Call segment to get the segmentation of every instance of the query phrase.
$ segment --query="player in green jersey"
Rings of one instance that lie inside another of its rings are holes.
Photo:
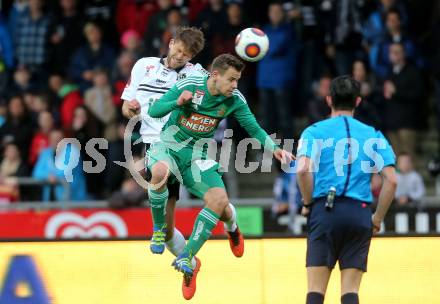
[[[184,184],[189,191],[205,201],[205,206],[199,214],[195,222],[193,231],[187,244],[182,253],[172,262],[176,269],[189,276],[193,273],[190,261],[210,236],[219,219],[225,220],[227,226],[230,218],[235,220],[233,207],[232,209],[221,176],[218,163],[208,158],[204,139],[212,138],[220,120],[232,114],[244,129],[274,154],[276,159],[284,163],[290,162],[293,158],[292,154],[279,148],[268,135],[259,125],[249,108],[244,97],[237,89],[238,84],[244,65],[240,60],[230,54],[223,54],[214,59],[210,77],[190,77],[177,83],[161,98],[150,106],[148,113],[151,117],[158,118],[172,113],[161,134],[161,142],[153,145],[148,152],[148,165],[152,175],[150,186],[158,195],[161,199],[154,202],[153,217],[156,231],[157,224],[164,223],[164,214],[167,191],[166,187],[168,178],[177,178]]]

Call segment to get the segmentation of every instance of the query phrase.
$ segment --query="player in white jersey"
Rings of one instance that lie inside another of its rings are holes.
[[[168,91],[178,80],[185,78],[196,73],[207,73],[200,64],[193,65],[189,61],[202,50],[204,43],[203,32],[193,27],[181,27],[176,32],[174,38],[170,41],[168,54],[165,58],[151,57],[143,58],[137,61],[132,70],[130,79],[121,97],[123,101],[122,112],[127,119],[140,114],[142,119],[140,132],[147,151],[151,145],[160,140],[160,133],[169,116],[158,119],[149,117],[148,112],[150,105]],[[151,251],[159,254],[163,252],[163,241],[171,253],[177,256],[182,252],[186,244],[185,239],[181,232],[174,227],[174,211],[179,191],[179,183],[168,184],[169,198],[166,204],[166,222],[163,227],[155,227],[150,247]],[[188,300],[192,298],[196,290],[196,276],[201,264],[199,259],[195,257],[192,262],[195,273],[190,277],[185,277],[182,286],[183,297]],[[221,220],[227,219],[230,227],[235,225],[235,209],[233,213],[224,215]],[[158,194],[149,189],[150,202],[151,208],[154,208],[154,196]],[[147,170],[147,182],[152,175]]]

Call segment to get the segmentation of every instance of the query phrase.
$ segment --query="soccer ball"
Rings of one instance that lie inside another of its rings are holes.
[[[267,52],[269,48],[269,40],[266,34],[261,30],[257,28],[246,28],[239,33],[236,37],[235,44],[235,50],[238,55],[243,59],[247,61],[253,62],[261,60]]]

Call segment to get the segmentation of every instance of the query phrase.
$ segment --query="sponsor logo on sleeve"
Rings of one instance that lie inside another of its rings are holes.
[[[150,76],[150,72],[156,67],[153,65],[148,65],[150,66],[146,66],[146,75],[147,77]]]
[[[205,94],[206,93],[202,90],[199,90],[197,89],[194,96],[192,100],[192,104],[193,103],[197,105],[201,105],[202,103],[203,98]]]

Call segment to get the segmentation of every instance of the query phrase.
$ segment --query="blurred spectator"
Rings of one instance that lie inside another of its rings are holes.
[[[414,159],[415,155],[416,139],[416,128],[418,127],[420,108],[424,94],[423,82],[420,74],[416,67],[406,61],[404,48],[402,44],[398,43],[394,43],[390,47],[389,57],[392,64],[392,73],[389,78],[384,82],[383,91],[385,101],[384,108],[385,126],[392,145],[394,152],[398,155],[405,151]]]
[[[3,73],[5,70],[13,68],[14,64],[14,57],[12,44],[11,37],[6,24],[5,23],[2,16],[1,18],[0,16],[0,73]]]
[[[93,71],[96,68],[107,68],[113,65],[115,58],[114,50],[102,41],[102,31],[96,23],[88,22],[84,27],[84,34],[87,40],[87,44],[77,49],[74,54],[71,61],[69,71],[70,76],[80,87],[81,91],[84,91],[92,85]]]
[[[307,105],[308,111],[308,116],[310,123],[318,122],[329,117],[330,113],[330,109],[326,103],[325,99],[330,93],[330,85],[333,78],[329,75],[324,74],[320,79],[318,83],[313,86],[313,98],[309,101]]]
[[[137,59],[132,52],[128,51],[123,51],[119,56],[117,60],[116,65],[114,68],[113,75],[114,82],[113,83],[114,92],[113,97],[113,103],[118,107],[122,106],[122,101],[121,99],[122,93],[131,75],[131,71]]]
[[[335,1],[323,0],[321,6],[325,16],[328,20],[325,26],[325,31],[326,35],[325,39],[327,44],[326,53],[329,58],[333,59],[337,75],[348,74],[350,73],[353,61],[363,57],[362,50],[362,26],[361,11],[364,1],[333,0]]]
[[[189,0],[188,3],[188,21],[192,24],[194,24],[196,22],[197,18],[201,13],[208,5],[209,4],[209,0]]]
[[[8,27],[10,35],[10,36],[13,40],[13,45],[15,45],[16,41],[17,34],[19,29],[19,21],[27,14],[28,14],[29,9],[28,4],[29,0],[14,0],[9,12],[8,17]]]
[[[18,147],[12,142],[4,146],[3,158],[0,165],[0,202],[4,202],[6,201],[11,202],[16,201],[20,199],[20,194],[19,187],[9,178],[14,177],[23,177],[27,176],[29,172],[25,162],[22,161]]]
[[[321,8],[319,0],[301,0],[303,1],[290,2],[284,3],[283,7],[286,9],[288,18],[292,20],[296,25],[301,43],[301,47],[299,51],[297,62],[302,62],[298,67],[299,78],[302,85],[298,87],[301,106],[300,108],[304,108],[309,100],[312,98],[312,89],[313,81],[317,80],[324,71],[328,70],[328,62],[326,62],[324,55],[325,51],[323,18],[321,18]]]
[[[118,30],[119,34],[122,36],[126,31],[133,30],[142,37],[144,35],[146,28],[151,16],[157,11],[157,6],[156,1],[144,0],[118,0],[118,3],[116,13],[116,23]]]
[[[49,39],[51,19],[43,10],[44,0],[29,0],[29,10],[18,18],[17,23],[17,27],[14,39],[15,41],[15,54],[18,64],[22,64],[27,66],[33,75],[38,75],[38,79],[42,85],[48,76],[45,68],[49,58]]]
[[[12,95],[23,94],[30,91],[35,90],[35,85],[32,80],[32,76],[30,71],[27,67],[23,65],[18,65],[13,74],[13,77],[12,82],[9,87],[8,92],[5,92],[5,95],[10,96]]]
[[[420,174],[414,170],[412,159],[410,155],[405,153],[403,153],[398,156],[397,163],[397,167],[398,171],[396,175],[397,179],[397,185],[395,197],[397,201],[398,205],[402,206],[412,202],[418,202],[425,194],[425,188],[423,180]]]
[[[142,205],[143,201],[147,198],[147,191],[138,184],[136,180],[130,177],[124,179],[123,175],[119,183],[120,186],[112,190],[116,192],[110,197],[109,202],[111,206],[116,208],[121,207],[126,207],[137,206]],[[130,173],[133,171],[138,172],[143,178],[145,174],[144,165],[144,159],[140,156],[134,155],[132,159],[128,160],[127,159]]]
[[[51,111],[56,121],[59,122],[59,111],[61,103],[61,98],[58,94],[64,84],[64,78],[63,73],[55,72],[50,75],[48,81],[47,88],[48,88],[46,92],[47,92],[50,103],[52,107]]]
[[[71,129],[75,109],[83,104],[84,102],[80,92],[78,86],[74,84],[66,82],[65,80],[57,79],[62,81],[61,87],[57,93],[61,99],[60,112],[60,119],[62,128],[67,131]]]
[[[72,126],[73,137],[79,140],[82,148],[80,153],[83,161],[94,161],[93,156],[88,154],[85,148],[90,139],[95,138],[102,138],[102,125],[85,106],[80,106],[75,109]],[[89,173],[85,172],[87,192],[91,195],[92,198],[100,198],[103,190],[103,174],[99,173]]]
[[[292,117],[293,101],[291,91],[296,77],[295,72],[296,64],[295,60],[296,54],[297,42],[294,30],[290,23],[286,22],[283,9],[281,3],[274,3],[269,6],[268,16],[269,15],[270,24],[264,26],[263,29],[269,39],[271,45],[267,54],[258,64],[257,75],[257,86],[259,90],[260,102],[260,114],[262,126],[269,134],[275,133],[281,133],[283,138],[293,138],[293,124]]]
[[[112,47],[117,47],[118,43],[118,32],[116,27],[114,18],[115,14],[117,0],[84,0],[80,2],[83,3],[83,12],[86,20],[92,21],[99,26],[102,32],[103,41],[107,43],[111,44]]]
[[[122,162],[126,161],[124,153],[124,140],[125,124],[119,123],[117,126],[117,136],[116,140],[109,141],[108,148],[106,152],[107,165],[105,171],[105,190],[113,192],[117,190],[123,181],[126,169],[116,163],[117,162]],[[133,147],[133,153],[136,153],[135,149]]]
[[[213,34],[211,42],[212,51],[211,55],[213,58],[223,53],[235,53],[235,47],[236,37],[240,32],[240,31],[247,27],[247,23],[243,15],[242,7],[237,3],[233,2],[229,4],[228,3],[226,11],[227,13],[227,18],[226,22],[220,30],[217,33]]]
[[[434,94],[437,115],[436,120],[437,133],[438,143],[438,157],[440,157],[440,35],[437,34],[440,33],[440,2],[437,2],[433,19],[431,31],[431,47],[432,51],[431,56],[432,68],[434,76],[435,96]]]
[[[389,56],[389,50],[392,43],[400,43],[404,46],[406,58],[411,59],[414,63],[421,64],[419,59],[416,56],[416,49],[413,40],[408,37],[402,28],[400,14],[395,10],[389,10],[386,15],[386,30],[382,38],[379,42],[373,45],[370,50],[369,58],[372,69],[380,79],[384,79],[387,75],[391,67],[391,64]]]
[[[8,82],[9,72],[14,66],[13,53],[12,42],[7,28],[5,22],[4,24],[3,19],[0,15],[0,96],[5,96],[7,83]]]
[[[33,109],[34,104],[34,100],[37,94],[38,93],[34,90],[28,90],[21,94],[14,94],[23,96],[24,101],[26,109],[28,112],[30,118],[33,124],[35,121],[32,116],[31,110]]]
[[[162,36],[160,49],[160,53],[159,54],[163,57],[167,55],[169,44],[172,38],[173,38],[178,27],[181,26],[185,25],[186,22],[184,22],[183,17],[179,9],[178,8],[174,8],[169,10],[167,17],[167,24]]]
[[[96,71],[94,78],[94,87],[86,91],[85,96],[85,105],[103,126],[103,136],[108,142],[108,149],[101,152],[106,156],[107,164],[105,171],[105,178],[103,186],[105,186],[107,190],[113,191],[117,189],[122,181],[122,179],[124,172],[123,168],[115,164],[114,161],[122,161],[124,153],[123,150],[123,130],[121,135],[118,129],[117,118],[117,111],[112,99],[111,89],[107,74],[104,70]]]
[[[49,146],[49,132],[53,129],[54,125],[54,120],[50,112],[46,111],[40,111],[38,118],[38,123],[39,129],[37,133],[33,136],[30,148],[28,161],[31,166],[34,165],[41,151]]]
[[[121,35],[120,43],[123,49],[123,51],[131,52],[134,57],[137,60],[144,56],[143,55],[145,51],[143,47],[140,35],[134,30],[128,30]]]
[[[199,14],[195,23],[196,26],[202,29],[206,41],[204,49],[199,53],[198,57],[200,63],[204,66],[210,63],[212,59],[212,48],[214,45],[212,40],[216,35],[222,31],[224,26],[227,22],[227,18],[226,8],[222,0],[209,0],[209,5],[204,8]]]
[[[110,141],[113,141],[117,139],[117,129],[116,125],[117,121],[117,114],[115,105],[113,103],[112,94],[107,72],[101,69],[99,69],[94,71],[93,82],[94,86],[85,92],[84,104],[90,111],[104,126],[104,130],[103,137]]]
[[[209,0],[209,4],[201,11],[197,17],[196,25],[202,28],[204,34],[206,39],[209,39],[212,35],[217,33],[221,31],[223,26],[227,23],[227,19],[226,10],[222,0]]]
[[[50,41],[52,45],[52,49],[53,55],[51,59],[51,71],[66,72],[72,55],[75,50],[83,41],[83,36],[78,29],[82,28],[84,21],[78,6],[78,0],[59,0],[59,11],[54,16],[54,21],[52,27]]]
[[[407,12],[406,8],[402,2],[398,0],[380,0],[377,9],[370,14],[367,19],[363,26],[362,32],[364,37],[365,43],[369,46],[373,45],[377,43],[382,39],[383,35],[386,31],[386,16],[388,12],[392,9],[397,10],[400,16],[401,16],[402,24],[407,24]]]
[[[224,5],[223,0],[209,0],[209,5],[204,8],[200,13],[197,18],[196,25],[200,27],[203,31],[206,39],[210,39],[211,35],[222,31],[223,26],[227,23],[227,18],[226,9]]]
[[[12,97],[9,101],[8,105],[8,109],[6,121],[0,129],[0,138],[4,144],[10,142],[14,142],[18,147],[20,151],[21,155],[23,159],[27,158],[28,152],[33,131],[33,126],[30,119],[22,96],[21,95],[17,95]]]
[[[63,182],[67,182],[66,175],[70,173],[72,174],[72,180],[68,184],[70,188],[70,200],[75,201],[83,200],[87,199],[86,184],[81,160],[79,147],[71,143],[56,148],[64,136],[63,132],[60,130],[51,130],[49,137],[50,146],[47,148],[41,151],[36,164],[33,170],[32,176],[37,179],[48,181],[51,185],[43,186],[42,201],[61,201],[66,199],[65,195],[66,195],[64,186],[58,183]],[[70,172],[59,168],[66,168],[67,163],[74,163],[79,164]]]
[[[374,76],[370,74],[368,70],[365,62],[361,60],[357,60],[353,62],[352,71],[352,75],[354,79],[360,83],[360,92],[362,97],[364,98],[368,97],[373,93],[375,86],[375,81]]]
[[[2,127],[6,120],[7,112],[7,106],[4,100],[0,100],[0,127]]]
[[[133,178],[127,178],[122,184],[120,191],[113,193],[109,199],[109,204],[111,208],[118,208],[137,207],[142,206],[144,201],[148,198],[147,191],[140,186]]]
[[[73,132],[73,136],[78,140],[83,148],[91,138],[98,138],[102,137],[102,125],[84,105],[78,107],[74,110],[74,114],[71,129]],[[81,152],[84,159],[85,159],[86,150],[85,152],[84,148]]]
[[[297,193],[296,182],[296,178],[295,174],[291,173],[287,173],[283,171],[278,167],[279,173],[275,180],[273,187],[273,192],[275,201],[272,207],[272,214],[276,217],[289,213],[289,208],[294,207],[294,214],[297,209],[296,201]]]
[[[25,162],[22,161],[20,153],[18,146],[13,142],[11,142],[6,144],[3,150],[3,158],[0,167],[0,175],[2,179],[9,177],[26,177],[29,173],[28,168]]]
[[[362,101],[355,111],[355,118],[369,125],[371,125],[380,130],[382,126],[381,121],[381,117],[378,110],[378,106],[376,102],[378,98],[376,92],[376,82],[374,76],[368,72],[365,62],[358,60],[353,63],[353,67],[352,74],[354,79],[359,82],[361,87],[361,91]]]
[[[159,6],[159,10],[153,15],[150,18],[144,34],[144,42],[146,50],[146,56],[159,56],[162,43],[163,34],[166,29],[167,25],[167,20],[169,11],[174,7],[172,0],[158,0],[157,3]]]
[[[39,114],[44,111],[50,111],[50,107],[48,97],[45,93],[38,93],[34,95],[33,94],[31,106],[30,107],[28,106],[29,111],[32,122],[35,126],[39,125]]]
[[[272,215],[279,220],[277,222],[283,222],[283,217],[287,219],[287,223],[289,228],[293,233],[295,231],[294,226],[295,221],[298,211],[300,208],[301,196],[297,182],[296,174],[292,172],[286,172],[278,165],[277,164],[278,175],[275,180],[273,188],[274,200],[272,207]],[[292,162],[291,169],[293,168],[295,162]]]

